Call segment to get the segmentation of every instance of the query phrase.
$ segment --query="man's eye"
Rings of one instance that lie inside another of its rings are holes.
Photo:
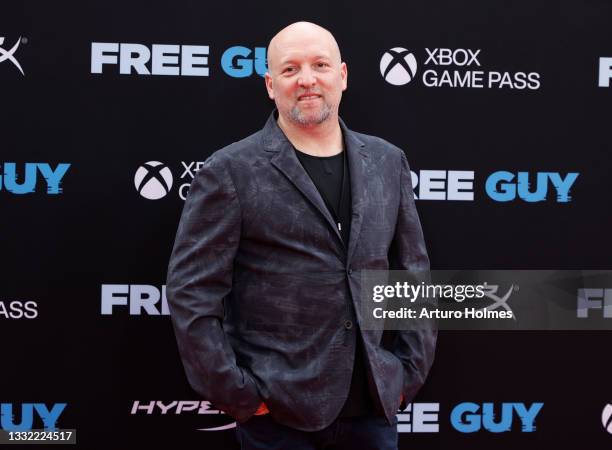
[[[319,62],[318,64],[317,62],[317,67],[327,67],[328,65],[327,63],[323,62]]]
[[[288,67],[283,70],[283,73],[290,73],[294,71],[294,68],[292,67]]]

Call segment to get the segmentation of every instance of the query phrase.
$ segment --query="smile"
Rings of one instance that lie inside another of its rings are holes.
[[[304,101],[317,99],[321,97],[322,96],[318,95],[314,94],[316,95],[303,95],[298,97],[298,101]]]

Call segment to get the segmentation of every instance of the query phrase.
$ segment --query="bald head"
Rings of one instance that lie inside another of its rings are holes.
[[[332,126],[339,134],[338,109],[342,95],[347,86],[347,66],[341,60],[340,53],[337,42],[329,31],[315,24],[307,22],[297,22],[282,29],[271,41],[268,48],[268,71],[265,75],[265,82],[269,97],[275,102],[279,115],[279,124],[287,129],[290,124],[300,127]]]
[[[319,51],[325,52],[330,59],[336,64],[340,65],[341,61],[341,56],[339,47],[333,35],[326,29],[316,24],[308,22],[296,22],[284,28],[275,35],[270,41],[267,52],[268,68],[272,74],[286,59],[291,57],[291,51],[314,45],[319,46]]]

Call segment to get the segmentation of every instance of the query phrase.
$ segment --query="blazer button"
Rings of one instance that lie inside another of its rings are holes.
[[[350,276],[353,272],[353,269],[349,267],[348,269],[348,273]]]
[[[344,323],[345,328],[348,329],[352,329],[353,325],[352,321],[350,320],[346,320]]]

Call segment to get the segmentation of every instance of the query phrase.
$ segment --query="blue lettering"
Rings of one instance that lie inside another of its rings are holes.
[[[71,164],[62,163],[58,164],[58,165],[54,171],[51,169],[50,165],[45,163],[46,164],[38,164],[39,170],[43,176],[46,180],[48,188],[47,189],[47,194],[60,194],[62,191],[60,184],[63,177],[67,171]]]
[[[263,47],[255,47],[255,69],[256,73],[263,77],[267,71],[267,49]]]
[[[243,78],[252,75],[253,69],[253,62],[249,59],[244,59],[250,56],[251,50],[245,47],[239,46],[228,48],[223,54],[221,60],[221,64],[224,71],[230,76],[238,78]]]
[[[458,431],[465,433],[471,433],[479,431],[481,428],[481,418],[479,414],[477,414],[479,410],[479,405],[474,403],[465,402],[458,405],[452,410],[450,419],[453,427]],[[470,414],[464,414],[466,413],[472,413]]]
[[[266,48],[262,47],[256,47],[254,53],[254,62],[251,56],[252,52],[249,48],[241,46],[235,46],[227,49],[223,54],[221,60],[221,65],[225,73],[233,77],[242,78],[252,76],[254,67],[256,73],[263,77],[267,71],[266,52]]]
[[[466,402],[458,405],[452,410],[450,419],[452,425],[457,431],[465,433],[472,433],[480,431],[483,428],[491,432],[496,433],[509,432],[512,427],[515,411],[522,424],[521,432],[532,432],[535,430],[534,421],[543,406],[543,403],[534,403],[528,408],[522,403],[501,403],[501,414],[498,420],[496,420],[494,403],[482,403],[482,414],[479,413],[480,404]]]
[[[522,423],[522,432],[532,432],[536,430],[534,424],[535,418],[540,411],[543,406],[543,403],[533,403],[530,408],[527,409],[524,404],[520,403],[516,403],[514,407]]]
[[[560,173],[554,172],[535,172],[535,190],[530,183],[530,176],[529,172],[518,172],[516,182],[514,182],[515,175],[507,171],[498,171],[493,173],[486,179],[485,190],[488,196],[495,201],[504,202],[515,200],[517,196],[523,200],[531,203],[545,201],[548,196],[548,181],[552,184],[556,191],[556,202],[565,203],[571,200],[569,193],[570,189],[579,175],[578,173],[568,173],[563,179]]]
[[[16,167],[16,163],[4,163],[4,185],[7,191],[17,194],[24,194],[33,193],[36,187],[37,175],[37,163],[25,163],[25,176],[23,181],[20,185],[17,180]]]
[[[500,421],[495,423],[494,403],[483,403],[482,412],[482,423],[484,428],[495,433],[510,431],[513,419],[513,403],[503,403],[501,407],[502,409]]]
[[[553,185],[557,191],[557,202],[567,202],[571,201],[571,197],[569,195],[569,190],[577,178],[579,174],[577,173],[568,173],[564,179],[562,179],[559,173],[549,173],[548,175]]]
[[[0,190],[4,184],[4,187],[7,191],[17,195],[34,193],[36,189],[38,176],[38,170],[45,179],[47,186],[47,193],[52,195],[57,194],[61,194],[62,190],[60,186],[62,179],[71,165],[66,163],[60,163],[54,170],[48,163],[24,163],[24,176],[23,180],[19,180],[16,168],[17,164],[13,162],[8,162],[3,164],[3,173],[0,177]]]
[[[21,422],[16,424],[13,411],[13,404],[3,402],[0,406],[0,427],[6,431],[27,431],[32,429],[34,420],[33,413],[35,409],[42,420],[45,431],[55,431],[58,418],[64,410],[67,404],[65,403],[57,403],[49,410],[45,404],[41,403],[24,403],[21,407]]]
[[[32,429],[33,421],[33,404],[22,404],[21,421],[18,425],[14,422],[13,405],[9,403],[0,404],[0,427],[6,431],[27,431]]]
[[[514,200],[516,196],[516,186],[512,183],[508,183],[514,179],[514,174],[506,171],[498,171],[490,175],[487,180],[485,186],[486,192],[492,200],[503,202]],[[502,181],[506,181],[507,183],[499,183]]]
[[[34,404],[34,407],[43,421],[44,429],[48,431],[55,431],[57,421],[60,415],[66,407],[66,403],[60,403],[54,404],[50,412],[47,408],[45,404],[39,403],[41,404]]]
[[[518,181],[517,185],[519,197],[528,202],[537,202],[544,201],[546,198],[547,190],[548,174],[544,172],[538,172],[536,175],[536,188],[535,192],[530,192],[529,176],[529,172],[518,172]]]

